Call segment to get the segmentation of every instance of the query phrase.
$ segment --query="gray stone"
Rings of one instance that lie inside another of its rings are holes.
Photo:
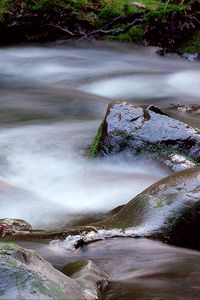
[[[100,298],[100,293],[101,295],[102,290],[104,290],[110,280],[110,279],[107,274],[98,267],[95,263],[90,260],[80,260],[82,261],[77,261],[69,264],[62,268],[61,270],[64,274],[69,276],[77,281],[83,289],[88,295],[92,299],[96,299]]]
[[[98,299],[95,297],[91,297],[91,295],[79,281],[66,276],[57,270],[53,268],[51,264],[42,259],[35,251],[24,249],[12,243],[0,243],[0,299],[6,300],[17,299],[70,299],[68,300],[77,299]],[[88,284],[90,287],[89,280],[88,280]]]
[[[17,219],[3,218],[4,219],[0,219],[0,225],[2,224],[6,224],[10,226],[13,230],[20,231],[30,231],[32,230],[32,226],[27,222],[21,219]]]
[[[161,111],[158,107],[150,106],[146,109],[128,104],[125,102],[110,104],[105,118],[101,126],[101,137],[98,136],[98,145],[95,145],[96,153],[98,155],[114,155],[119,154],[127,159],[139,154],[148,155],[164,162],[175,170],[187,169],[192,167],[200,161],[200,130],[189,126],[185,123],[170,117]]]
[[[119,212],[98,224],[108,230],[118,228],[123,229],[126,235],[145,236],[152,237],[176,245],[198,249],[200,249],[200,242],[199,238],[200,232],[200,168],[193,168],[193,169],[177,172],[169,176],[154,184],[138,195],[120,210]]]

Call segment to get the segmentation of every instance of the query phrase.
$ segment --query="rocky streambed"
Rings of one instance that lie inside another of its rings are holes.
[[[2,101],[1,108],[5,113],[1,123],[0,146],[2,150],[0,163],[2,171],[0,185],[1,210],[0,229],[0,299],[117,299],[184,299],[199,299],[199,244],[200,153],[199,105],[179,103],[175,99],[171,106],[168,101],[164,108],[159,106],[159,100],[153,101],[150,96],[144,102],[138,97],[138,105],[133,98],[130,102],[116,101],[111,103],[105,94],[110,91],[101,89],[105,70],[97,62],[96,78],[87,68],[89,60],[95,62],[96,56],[100,55],[96,48],[85,55],[69,50],[68,62],[64,61],[65,51],[57,49],[50,58],[49,63],[55,60],[49,69],[47,62],[40,68],[44,58],[35,50],[31,63],[27,59],[27,53],[19,52],[15,62],[10,49],[10,61],[3,62],[9,67],[2,83],[2,99],[9,101]],[[108,79],[114,74],[112,85],[117,79],[117,63],[122,56],[118,56],[112,51],[112,62],[109,77],[107,67],[105,68]],[[27,76],[26,81],[19,67],[22,57]],[[131,72],[129,55],[128,61],[122,59],[128,73]],[[39,57],[41,62],[37,66],[37,78],[34,78],[34,67]],[[14,80],[13,87],[8,80],[11,72]],[[98,120],[89,120],[95,112],[98,116]],[[138,88],[138,95],[142,92],[136,79],[134,83]],[[147,60],[152,73],[152,57]],[[171,67],[168,60],[166,66],[168,73]],[[24,110],[13,113],[17,106]],[[27,64],[32,64],[32,69],[28,71]],[[34,79],[34,84],[29,82],[29,78]],[[98,209],[106,204],[107,209]],[[193,92],[194,101],[199,102]],[[130,81],[130,75],[123,76]],[[66,83],[69,90],[66,97]],[[93,95],[94,90],[101,95]],[[177,67],[183,68],[180,61]],[[106,50],[103,54],[105,59],[107,54]],[[134,65],[137,70],[137,58]],[[103,115],[108,103],[108,110]],[[55,86],[48,87],[49,82]]]
[[[176,172],[149,187],[126,204],[118,207],[102,218],[103,220],[82,226],[76,226],[55,231],[33,230],[30,224],[22,220],[0,219],[1,238],[8,242],[1,245],[2,286],[1,290],[2,300],[20,296],[24,299],[39,299],[45,296],[49,299],[97,299],[107,287],[106,298],[113,297],[113,292],[109,295],[109,286],[110,277],[96,266],[93,262],[85,260],[74,262],[60,269],[67,275],[72,275],[72,279],[61,274],[40,258],[37,254],[9,243],[11,241],[29,241],[34,242],[47,240],[51,243],[67,250],[84,249],[90,243],[117,237],[148,238],[179,246],[200,250],[199,234],[200,222],[200,169],[199,164],[200,134],[198,129],[194,129],[188,125],[167,115],[157,107],[151,106],[145,109],[124,103],[116,103],[109,106],[105,119],[101,125],[91,146],[89,154],[93,156],[114,155],[118,153],[129,160],[136,155],[142,156],[147,155],[151,159],[157,159],[171,167]],[[10,282],[9,277],[15,278]],[[40,279],[42,269],[44,273]]]

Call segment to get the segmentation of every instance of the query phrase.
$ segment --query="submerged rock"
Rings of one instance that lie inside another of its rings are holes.
[[[182,56],[186,59],[192,62],[196,61],[199,57],[199,54],[197,53],[184,53]]]
[[[126,158],[130,158],[134,155],[142,154],[149,155],[159,159],[169,165],[175,170],[180,169],[181,164],[183,169],[190,168],[200,161],[200,130],[195,129],[184,123],[169,116],[160,110],[158,107],[150,106],[146,109],[128,104],[124,101],[119,103],[113,103],[109,105],[105,118],[98,131],[97,135],[90,148],[90,156],[101,155],[112,155],[119,154]]]
[[[70,278],[52,267],[52,265],[41,258],[35,251],[24,249],[12,243],[0,243],[0,299],[71,299],[97,299],[98,283],[97,280],[101,279],[107,282],[108,277],[104,272],[99,270],[92,262],[88,261],[83,268],[84,272],[83,275],[81,270],[77,270],[76,276],[74,275]]]
[[[123,229],[126,235],[138,235],[152,237],[175,245],[200,249],[200,242],[199,238],[200,232],[200,168],[195,168],[179,172],[178,172],[169,176],[154,184],[137,196],[126,205],[117,213],[104,221],[97,224],[108,230],[115,228]]]

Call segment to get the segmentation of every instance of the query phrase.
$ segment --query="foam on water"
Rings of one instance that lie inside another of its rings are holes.
[[[101,96],[112,98],[135,99],[137,98],[145,100],[149,98],[158,98],[181,97],[188,97],[188,103],[190,103],[192,98],[194,101],[199,101],[194,99],[199,99],[200,87],[199,83],[200,81],[200,72],[198,71],[189,70],[182,72],[175,72],[170,75],[157,74],[126,76],[121,76],[114,78],[103,80],[98,81],[82,87],[82,90]]]
[[[118,157],[107,159],[88,160],[85,152],[94,132],[91,128],[97,127],[97,123],[88,121],[66,122],[47,125],[37,125],[3,130],[0,134],[1,160],[1,174],[16,190],[12,189],[15,197],[18,189],[31,193],[28,197],[26,192],[20,194],[20,203],[18,197],[12,201],[8,201],[1,209],[0,214],[0,218],[7,217],[24,218],[36,227],[40,223],[51,223],[52,219],[56,219],[59,213],[65,215],[65,222],[67,222],[67,215],[74,213],[97,211],[106,211],[126,202],[151,184],[167,174],[167,171],[161,169],[154,163],[147,161],[135,161],[129,162],[123,161]],[[29,209],[23,210],[28,205]],[[18,206],[13,211],[16,204]],[[45,214],[45,218],[40,218]]]
[[[170,172],[162,169],[157,164],[146,160],[123,161],[120,156],[116,157],[92,160],[87,159],[87,149],[92,140],[106,110],[108,102],[112,99],[121,98],[143,103],[147,100],[170,96],[174,102],[174,97],[185,94],[192,103],[199,95],[199,66],[179,59],[166,58],[162,59],[146,49],[129,47],[112,44],[110,46],[86,45],[79,47],[67,44],[61,47],[25,47],[0,49],[0,73],[2,93],[0,101],[1,117],[5,118],[3,125],[9,125],[9,128],[1,128],[0,135],[0,176],[8,182],[9,186],[1,186],[0,201],[1,201],[0,218],[8,217],[22,218],[28,221],[35,227],[44,226],[53,226],[66,223],[72,214],[81,213],[107,211],[119,205],[127,202],[144,189]],[[57,120],[61,117],[67,121],[44,124],[47,116]],[[96,97],[92,94],[104,95],[108,98]],[[161,103],[169,103],[170,100],[162,99]],[[31,120],[35,122],[31,125],[26,124]]]

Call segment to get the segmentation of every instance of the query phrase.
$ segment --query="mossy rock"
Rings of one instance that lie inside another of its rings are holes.
[[[103,122],[100,127],[91,145],[89,153],[90,157],[99,156],[120,154],[124,158],[129,157],[129,159],[139,154],[150,156],[152,158],[160,160],[175,170],[181,170],[180,166],[182,163],[182,169],[191,167],[197,165],[200,161],[200,130],[191,127],[187,124],[171,117],[159,109],[159,108],[152,105],[145,109],[144,108],[132,105],[125,102],[116,102],[110,104]]]
[[[60,270],[62,273],[70,277],[71,277],[78,272],[88,264],[87,260],[81,260],[77,261],[70,263],[66,265],[62,268]]]
[[[86,260],[81,260],[73,262],[63,267],[60,271],[64,273],[65,275],[69,276],[77,281],[84,290],[87,290],[88,294],[89,295],[93,295],[93,299],[95,299],[99,298],[101,291],[105,289],[108,284],[110,280],[109,276],[102,270],[93,262],[91,260],[85,259]]]
[[[106,229],[112,229],[116,228],[125,230],[131,230],[132,234],[150,237],[164,241],[176,245],[198,249],[200,249],[200,242],[199,238],[200,232],[200,168],[193,168],[185,171],[175,173],[154,184],[138,195],[126,205],[116,214],[103,221],[98,223],[98,226],[102,226]]]
[[[85,291],[81,288],[79,283],[63,274],[55,269],[54,269],[52,265],[41,258],[35,251],[24,249],[13,243],[0,243],[0,299],[78,299],[88,299]]]
[[[187,53],[198,53],[196,54],[200,55],[200,31],[198,31],[186,42],[188,43],[183,44],[181,48],[181,52],[182,54]]]
[[[93,158],[97,156],[99,150],[100,142],[102,138],[103,132],[103,122],[99,127],[97,132],[89,148],[89,157]]]

